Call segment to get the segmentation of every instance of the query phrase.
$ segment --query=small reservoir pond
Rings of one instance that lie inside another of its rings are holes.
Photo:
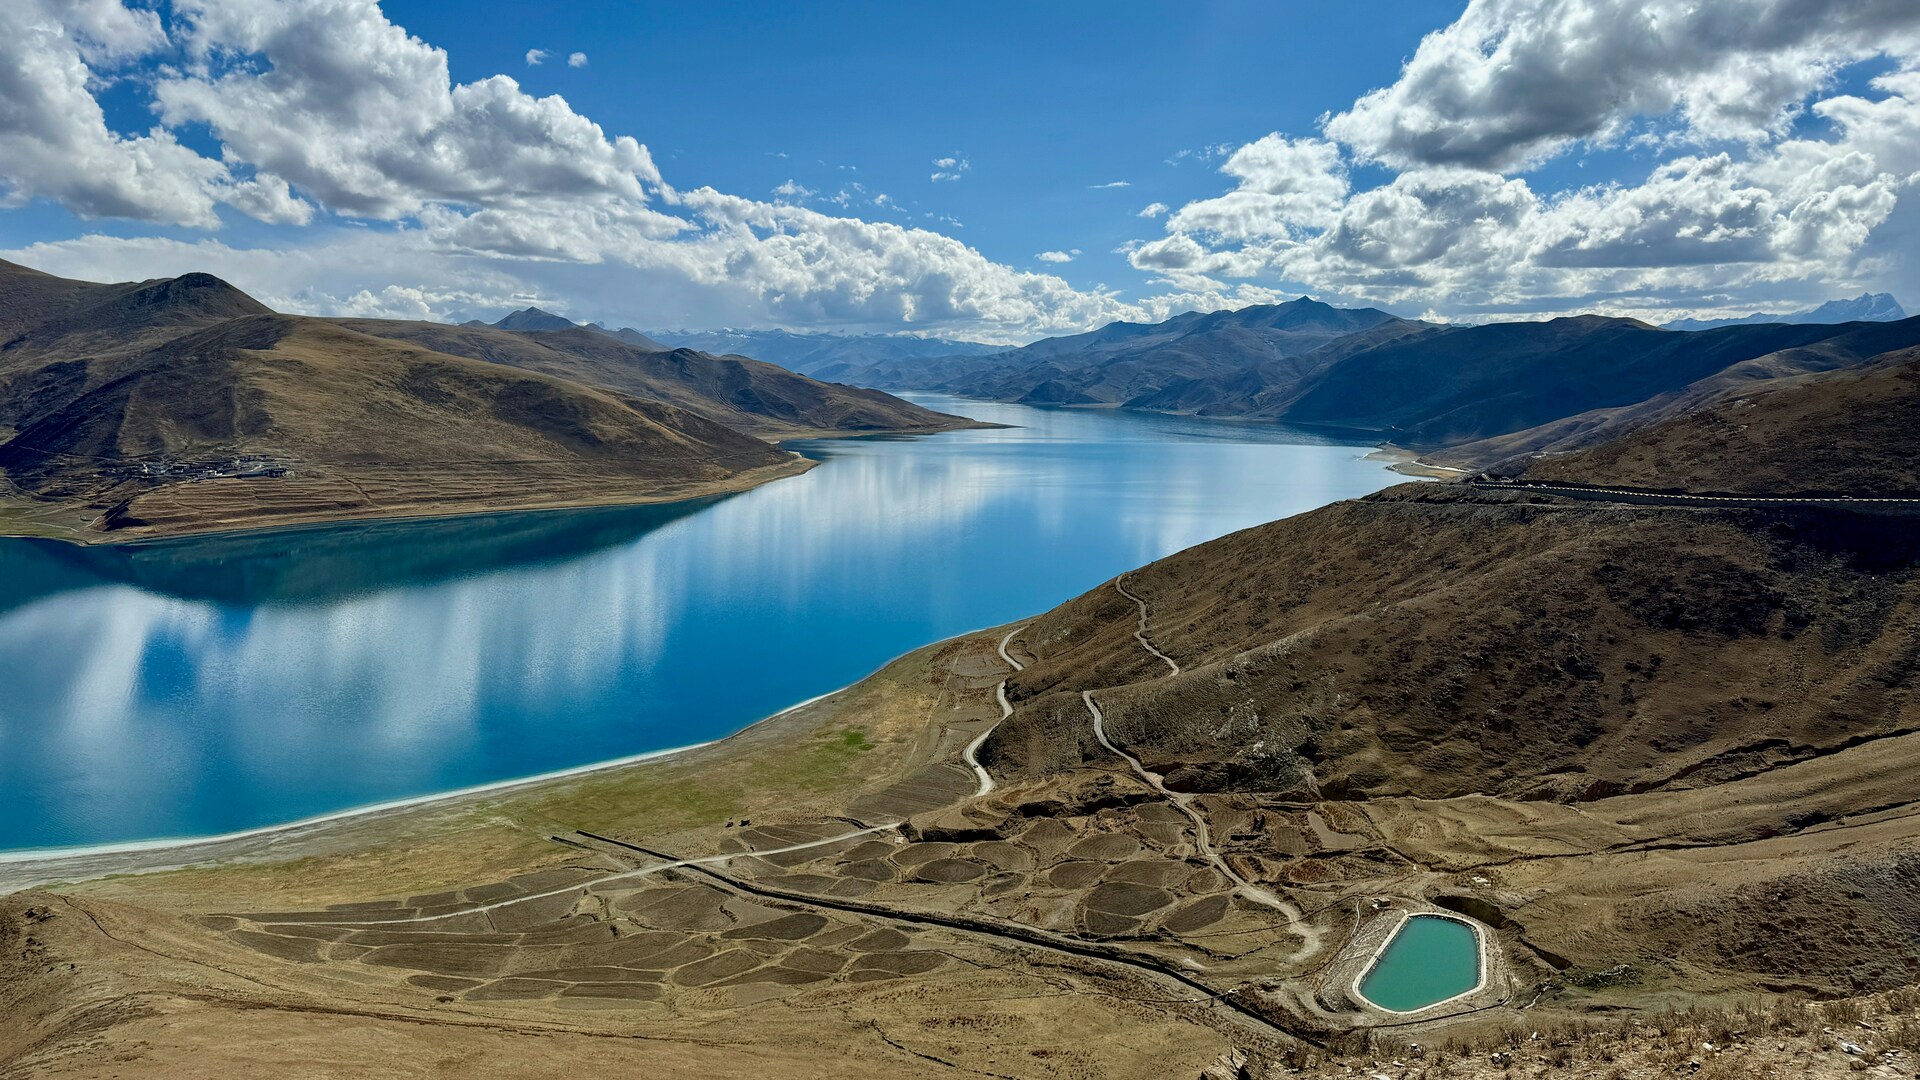
[[[794,442],[819,467],[738,495],[667,505],[348,524],[90,548],[43,540],[0,539],[0,851],[214,835],[562,770],[722,737],[786,707],[862,679],[895,656],[946,637],[1035,615],[1124,571],[1217,536],[1402,482],[1359,447],[1282,428],[1091,410],[1038,409],[916,394],[927,406],[1015,426],[921,437]]]
[[[1380,1008],[1398,1012],[1417,1011],[1476,989],[1482,980],[1479,931],[1461,920],[1437,915],[1415,915],[1407,918],[1364,976],[1359,987],[1361,995]]]

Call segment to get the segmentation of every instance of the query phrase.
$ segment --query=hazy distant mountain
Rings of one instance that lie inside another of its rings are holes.
[[[651,351],[670,351],[672,347],[664,344],[630,327],[624,327],[617,330],[611,330],[600,324],[591,324],[589,328],[609,335],[628,344]]]
[[[585,328],[607,335],[650,352],[668,352],[671,348],[631,328],[612,330],[599,323],[579,324],[539,308],[530,306],[490,323],[475,318],[460,324],[463,329],[495,329],[526,333],[562,331]]]
[[[832,376],[868,385],[930,388],[981,397],[1035,404],[1106,404],[1185,412],[1239,411],[1262,386],[1298,380],[1337,358],[1339,352],[1320,352],[1336,342],[1360,334],[1377,343],[1424,330],[1424,326],[1375,309],[1339,309],[1304,297],[1288,303],[1206,313],[1188,312],[1157,324],[1114,323],[1088,333],[1047,339],[1019,348],[977,356],[887,361]],[[1199,391],[1198,383],[1211,378],[1230,380]]]
[[[1865,293],[1853,299],[1828,301],[1816,308],[1790,313],[1755,313],[1738,319],[1706,320],[1682,319],[1663,324],[1663,328],[1677,330],[1703,330],[1732,325],[1744,325],[1757,323],[1830,324],[1858,321],[1897,321],[1907,318],[1907,314],[1891,294],[1884,293]]]
[[[537,331],[567,329],[573,328],[576,324],[569,320],[536,307],[530,307],[514,312],[490,324],[477,319],[461,324],[467,327],[488,327],[496,329],[515,331]]]
[[[746,355],[816,377],[837,379],[845,372],[888,361],[995,352],[1001,347],[973,342],[902,335],[842,335],[826,333],[796,333],[780,330],[753,330],[727,329],[711,331],[650,331],[650,337],[673,346],[691,348],[710,353]]]

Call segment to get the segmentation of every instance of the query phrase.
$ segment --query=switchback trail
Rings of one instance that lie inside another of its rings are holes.
[[[1135,638],[1146,651],[1166,663],[1171,670],[1170,674],[1174,676],[1181,674],[1181,668],[1179,664],[1156,647],[1147,636],[1148,626],[1148,606],[1145,600],[1127,589],[1123,575],[1115,580],[1115,587],[1123,595],[1138,605],[1139,611],[1138,625],[1134,633]]]
[[[1001,711],[1000,719],[991,724],[967,745],[963,752],[964,761],[973,770],[978,782],[978,787],[972,798],[979,799],[994,790],[995,783],[991,776],[978,761],[977,753],[998,725],[1012,714],[1013,709],[1006,694],[1007,679],[1003,678],[996,688],[996,698]],[[997,647],[998,655],[1010,666],[1011,674],[1023,670],[1024,665],[1014,659],[1008,651],[1008,646],[1014,636],[1024,629],[1025,623],[1009,631],[999,642]]]
[[[844,844],[857,839],[901,830],[904,823],[892,822],[780,847],[685,858],[598,833],[577,830],[577,836],[660,860],[561,887],[464,906],[457,910],[380,919],[358,911],[318,912],[288,921],[364,929],[401,926],[428,926],[558,897],[588,895],[615,884],[675,871],[697,874],[728,890],[797,907],[837,911],[901,923],[940,927],[967,935],[1115,966],[1172,992],[1165,1002],[1225,1007],[1211,1015],[1255,1036],[1296,1040],[1325,1047],[1312,1033],[1292,1029],[1234,989],[1217,989],[1152,951],[1086,939],[1029,925],[967,913],[934,911],[857,899],[821,895],[763,883],[720,869],[732,862]],[[1171,791],[1140,760],[1111,742],[1105,731],[1103,715],[1090,690],[1082,694],[1100,744],[1123,759],[1159,794],[1171,802],[1193,823],[1198,851],[1248,900],[1278,911],[1301,941],[1297,956],[1318,951],[1321,936],[1292,904],[1241,877],[1213,848],[1208,823],[1183,795]],[[1000,721],[996,722],[966,747],[965,758],[981,781],[981,796],[993,789],[993,781],[976,759],[976,751]],[[1025,624],[1002,636],[996,649],[1013,673],[1025,667],[1010,654],[1009,645]],[[1147,623],[1145,603],[1127,592],[1142,607],[1140,643],[1178,672],[1178,665],[1157,650],[1145,636]],[[1004,678],[996,688],[1003,721],[1012,712]],[[553,840],[584,847],[561,835]],[[235,917],[252,920],[247,913],[231,913]],[[1307,1011],[1319,1014],[1308,1001]]]
[[[1281,913],[1288,921],[1292,930],[1302,938],[1298,956],[1310,955],[1319,949],[1321,934],[1305,917],[1301,910],[1276,894],[1245,879],[1214,849],[1206,817],[1191,805],[1192,796],[1168,789],[1161,776],[1146,767],[1141,759],[1114,743],[1106,732],[1103,711],[1094,698],[1092,690],[1083,690],[1082,699],[1092,719],[1092,728],[1097,740],[1104,748],[1123,759],[1142,780],[1184,814],[1194,826],[1197,850],[1235,885],[1238,893],[1247,899]],[[1154,646],[1148,638],[1148,609],[1145,601],[1128,590],[1120,579],[1115,579],[1115,588],[1140,607],[1139,625],[1134,635],[1145,649],[1169,665],[1174,675],[1180,674],[1179,665]]]

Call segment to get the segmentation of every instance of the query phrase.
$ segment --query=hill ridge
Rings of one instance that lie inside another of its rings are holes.
[[[200,273],[122,284],[80,283],[6,263],[0,274],[0,499],[22,519],[71,539],[158,535],[351,518],[669,500],[747,487],[810,466],[767,440],[792,436],[939,431],[971,422],[918,408],[881,392],[829,386],[758,362],[650,350],[531,308],[516,314],[518,330],[335,320],[277,313],[214,275]]]

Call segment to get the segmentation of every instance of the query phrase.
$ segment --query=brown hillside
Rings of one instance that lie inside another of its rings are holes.
[[[1606,483],[1681,490],[1745,493],[1840,493],[1871,496],[1920,495],[1920,349],[1907,349],[1877,357],[1870,367],[1809,376],[1746,392],[1726,391],[1702,407],[1578,454],[1539,460],[1526,471],[1529,479]]]
[[[1229,536],[1162,560],[1121,579],[1148,604],[1150,640],[1184,668],[1175,676],[1134,639],[1140,609],[1109,583],[1039,618],[1018,635],[1033,661],[1007,684],[1015,709],[979,756],[1011,783],[1041,783],[1114,760],[1095,739],[1080,692],[1096,692],[1111,736],[1179,790],[1206,792],[1215,805],[1254,804],[1275,821],[1319,818],[1324,853],[1304,859],[1289,829],[1247,833],[1245,872],[1283,886],[1474,894],[1485,917],[1509,920],[1555,965],[1657,972],[1677,985],[1839,993],[1904,985],[1920,974],[1910,943],[1920,931],[1920,843],[1911,824],[1912,774],[1920,762],[1920,710],[1912,680],[1920,650],[1920,541],[1907,518],[1656,509],[1409,485]]]
[[[737,356],[718,357],[687,349],[653,351],[586,327],[519,332],[492,328],[378,320],[344,320],[342,325],[361,333],[411,342],[437,351],[537,371],[631,395],[668,402],[711,419],[767,438],[888,431],[933,431],[968,425],[966,421],[915,406],[883,392],[819,382],[773,365]]]
[[[1525,1051],[1528,1077],[1564,1032],[1605,1019],[1626,1034],[1692,1032],[1680,1047],[1637,1047],[1668,1076],[1708,1042],[1761,1048],[1757,1027],[1661,1020],[1663,1010],[1706,1002],[1878,992],[1920,980],[1920,850],[1912,776],[1920,761],[1920,717],[1910,685],[1920,647],[1920,544],[1907,519],[1635,507],[1425,484],[1240,532],[1158,562],[1036,618],[919,649],[854,687],[687,754],[264,838],[201,845],[192,856],[222,863],[152,874],[188,852],[128,853],[0,868],[0,883],[98,881],[16,896],[12,1012],[0,1008],[0,1059],[36,1075],[111,1057],[126,1075],[173,1076],[186,1062],[229,1061],[250,1075],[283,1076],[305,1042],[370,1075],[486,1056],[510,1065],[711,1070],[722,1055],[768,1055],[765,1076],[949,1073],[1165,1077],[1240,1058],[1262,1067],[1210,1075],[1290,1075],[1324,1051],[1396,1076],[1416,1076],[1394,1038]],[[1487,985],[1410,1027],[1355,996],[1360,964],[1407,913],[1461,912],[1482,927]],[[1763,1045],[1789,1075],[1816,1075],[1811,1054],[1846,1069],[1830,1042],[1791,1052],[1768,1032]],[[1865,1046],[1919,1045],[1846,1026],[1838,1009],[1805,1017]],[[1731,1054],[1711,1076],[1767,1076]],[[1484,1049],[1447,1058],[1510,1069]],[[806,1061],[779,1058],[798,1038],[816,1050]],[[1104,710],[1106,745],[1084,692]]]
[[[746,358],[652,352],[585,327],[534,333],[370,321],[344,323],[277,314],[209,274],[112,285],[67,280],[0,262],[0,488],[6,519],[61,536],[154,535],[321,520],[663,500],[737,489],[807,467],[759,437],[938,431],[969,424],[879,393],[824,384]]]
[[[292,517],[424,512],[525,501],[563,503],[639,497],[671,488],[716,484],[745,471],[786,468],[790,458],[764,442],[677,409],[555,379],[360,335],[323,322],[269,314],[227,321],[161,346],[133,370],[42,414],[0,448],[0,469],[32,495],[108,508],[105,526],[114,530],[265,524]],[[138,473],[141,463],[166,460],[213,461],[249,456],[290,468],[286,477],[153,483]]]
[[[1114,726],[1193,787],[1257,787],[1339,797],[1487,794],[1572,799],[1671,783],[1702,770],[1743,768],[1774,755],[1805,756],[1920,723],[1903,665],[1920,643],[1920,575],[1876,563],[1897,545],[1902,521],[1863,525],[1858,536],[1813,522],[1780,522],[1736,512],[1697,513],[1586,505],[1548,505],[1411,485],[1228,536],[1129,574],[1128,585],[1151,602],[1158,643],[1188,671],[1166,680],[1131,638],[1133,606],[1111,588],[1098,589],[1044,616],[1030,633],[1040,657],[1008,690],[1025,707],[996,742],[1005,761],[1035,769],[1071,762],[1085,742],[1048,722],[1058,712],[1075,719],[1078,689],[1155,680],[1111,694]]]

